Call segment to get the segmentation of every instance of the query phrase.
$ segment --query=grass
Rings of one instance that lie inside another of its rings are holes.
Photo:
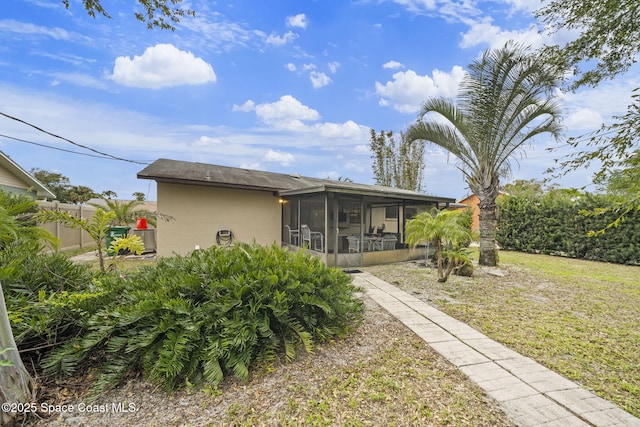
[[[287,378],[286,386],[288,397],[284,405],[264,412],[256,409],[253,403],[245,405],[234,403],[226,412],[227,419],[216,425],[226,425],[232,420],[231,425],[238,426],[276,425],[281,426],[445,426],[507,426],[512,424],[507,422],[501,412],[491,408],[480,389],[468,385],[463,375],[454,367],[444,362],[420,339],[412,334],[400,337],[384,347],[373,357],[360,359],[333,371],[329,374],[311,358],[303,369],[304,379],[297,376]]]
[[[640,279],[640,267],[628,266],[548,256],[503,251],[500,255],[500,268],[507,274],[503,277],[494,275],[480,269],[474,278],[451,277],[449,282],[441,284],[437,282],[435,272],[413,264],[407,273],[407,263],[369,268],[372,273],[403,288],[420,289],[417,296],[428,300],[446,313],[463,321],[526,356],[530,357],[609,400],[636,416],[640,416]]]

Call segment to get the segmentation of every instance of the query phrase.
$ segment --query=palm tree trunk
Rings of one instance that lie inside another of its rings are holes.
[[[496,196],[489,196],[484,201],[479,194],[479,229],[480,233],[479,242],[480,250],[479,261],[479,265],[488,266],[498,266],[498,250],[496,244],[497,214]]]
[[[444,262],[442,252],[442,242],[439,238],[435,242],[436,251],[437,257],[437,266],[438,280],[442,279],[443,277],[443,266]]]
[[[9,403],[29,403],[34,402],[35,397],[33,380],[26,370],[20,357],[12,332],[1,284],[0,285],[0,349],[10,349],[0,355],[0,361],[7,361],[11,364],[8,366],[0,366],[0,404]],[[2,410],[0,413],[0,426],[9,425],[17,414]]]

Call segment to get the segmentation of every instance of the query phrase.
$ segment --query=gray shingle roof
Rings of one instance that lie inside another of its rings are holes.
[[[444,203],[452,203],[456,200],[452,198],[434,196],[407,190],[381,186],[299,176],[200,163],[165,159],[159,159],[138,173],[137,177],[141,179],[150,179],[162,182],[221,187],[269,191],[285,196],[290,195],[310,193],[332,192],[368,195],[396,199],[428,201]]]

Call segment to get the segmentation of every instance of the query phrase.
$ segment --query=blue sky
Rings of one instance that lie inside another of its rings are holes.
[[[502,46],[510,38],[535,47],[572,38],[571,33],[549,35],[531,13],[540,6],[539,0],[381,0],[339,1],[279,0],[189,1],[184,5],[196,11],[196,18],[185,17],[174,31],[149,30],[133,18],[137,3],[132,0],[102,0],[113,19],[88,16],[79,0],[71,0],[67,11],[60,0],[12,0],[12,7],[0,9],[0,111],[83,145],[120,158],[143,162],[167,158],[326,178],[347,177],[359,183],[374,183],[368,129],[401,131],[414,121],[421,102],[431,96],[454,96],[466,66],[487,48]],[[63,173],[75,185],[86,185],[99,192],[112,189],[124,200],[139,190],[155,201],[155,183],[135,178],[144,165],[64,152],[0,136],[0,149],[27,170],[37,168]],[[566,135],[578,135],[596,129],[614,114],[624,114],[632,88],[640,86],[636,68],[624,76],[595,88],[560,95],[565,115]],[[432,146],[427,148],[424,188],[427,193],[459,199],[469,193],[454,158]],[[515,164],[510,180],[539,178],[561,153],[550,154],[544,149],[557,143],[543,136]],[[0,134],[56,148],[94,154],[0,115]],[[591,173],[586,170],[566,176],[559,184],[566,187],[588,185]]]

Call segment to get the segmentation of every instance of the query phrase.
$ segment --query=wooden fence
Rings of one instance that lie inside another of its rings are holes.
[[[60,243],[58,251],[62,252],[83,249],[90,249],[96,247],[96,244],[87,232],[81,229],[73,229],[62,224],[58,223],[47,223],[45,224],[37,224],[41,227],[46,229],[59,239]],[[72,215],[77,218],[84,218],[90,221],[97,209],[91,206],[60,203],[56,201],[51,202],[41,201],[37,203],[42,209],[63,211]]]

